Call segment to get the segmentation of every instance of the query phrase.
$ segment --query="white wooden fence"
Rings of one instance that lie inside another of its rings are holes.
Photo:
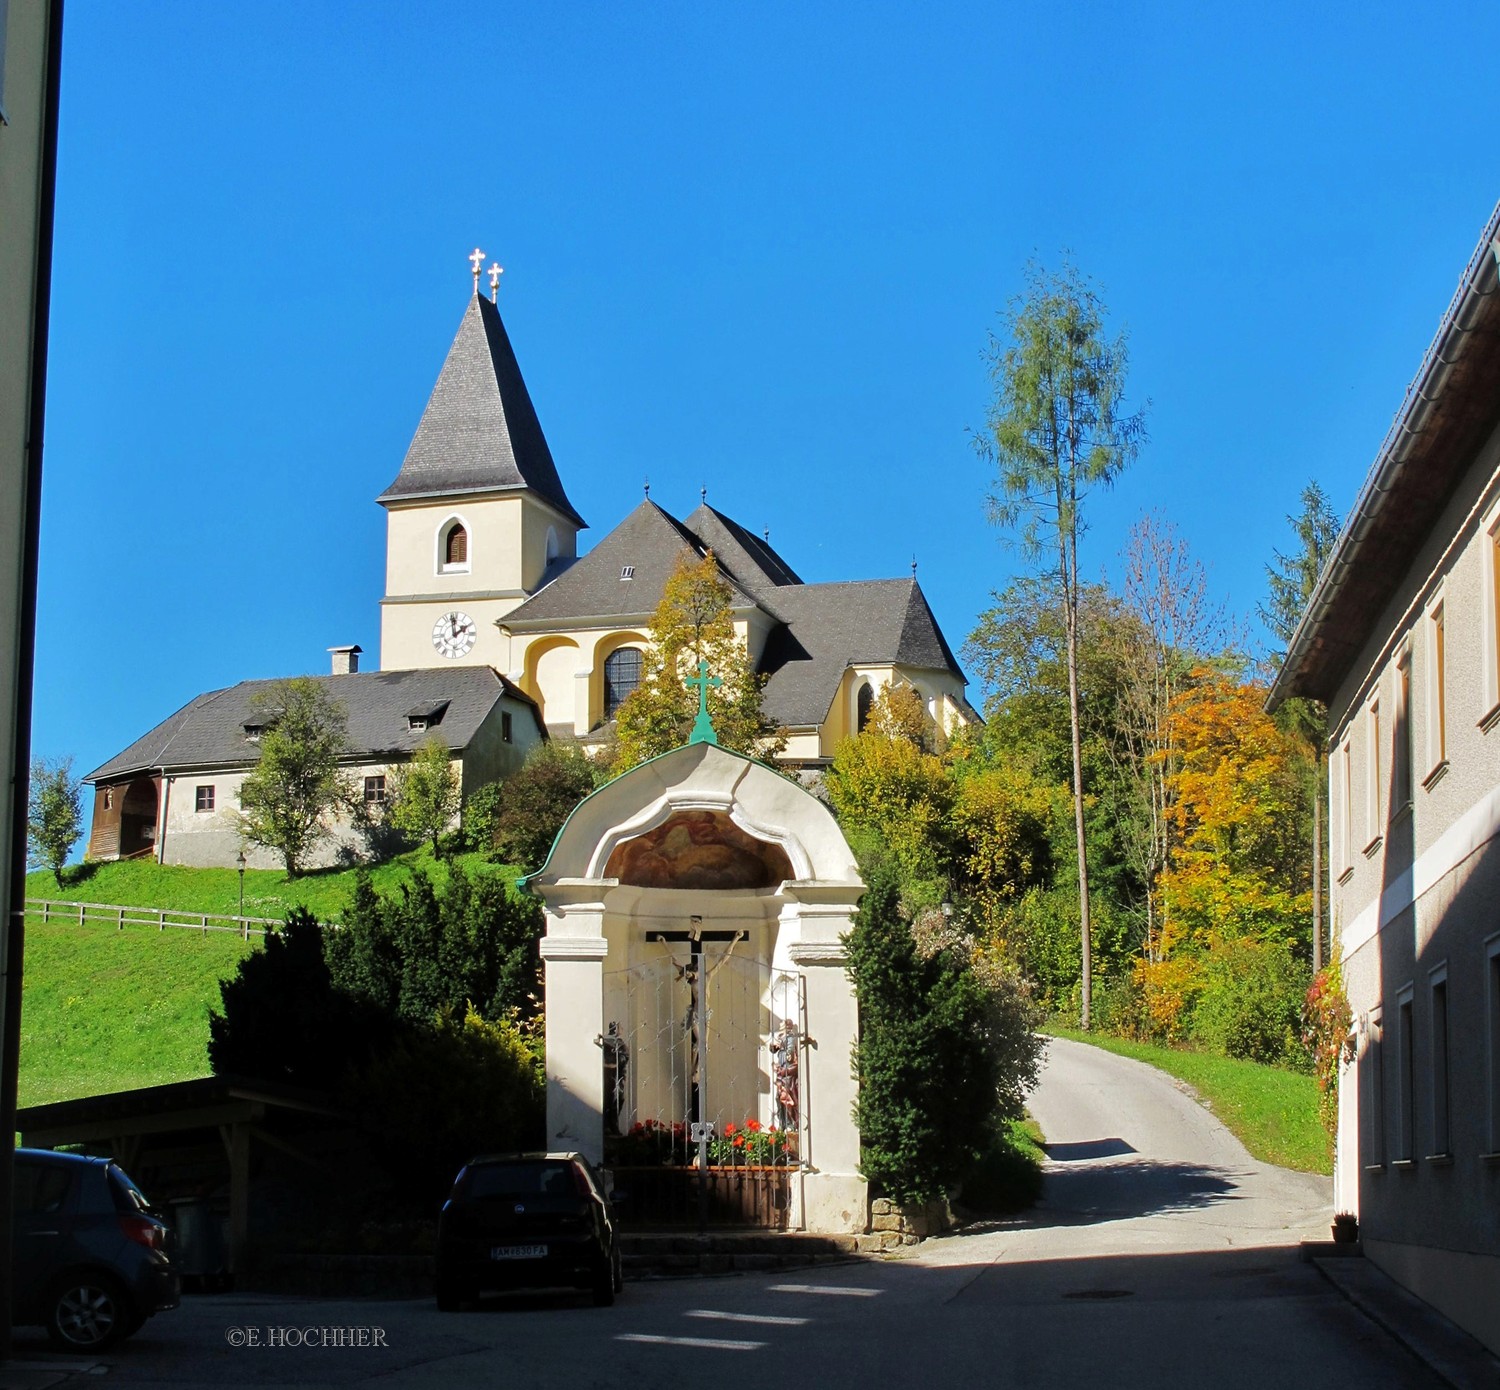
[[[63,922],[80,926],[91,925],[110,926],[120,931],[128,927],[147,927],[162,931],[171,928],[196,930],[206,935],[210,932],[231,932],[247,940],[253,935],[262,937],[281,928],[283,920],[265,918],[190,912],[172,909],[76,902],[45,899],[28,899],[25,908],[27,917],[39,919],[42,923]],[[324,923],[337,929],[338,923]]]

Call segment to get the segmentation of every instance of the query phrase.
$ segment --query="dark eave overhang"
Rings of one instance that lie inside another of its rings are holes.
[[[1309,697],[1328,702],[1334,697],[1480,448],[1500,420],[1500,299],[1497,260],[1500,255],[1500,209],[1497,205],[1380,449],[1307,606],[1267,698],[1267,709],[1274,712],[1289,697]]]

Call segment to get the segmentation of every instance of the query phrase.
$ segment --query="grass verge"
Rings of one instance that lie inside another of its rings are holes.
[[[1045,1157],[1042,1130],[1028,1114],[1023,1120],[1007,1122],[998,1129],[990,1149],[963,1183],[960,1204],[979,1215],[1009,1214],[1032,1206],[1041,1196],[1043,1184],[1042,1164]]]
[[[1164,1047],[1053,1026],[1046,1032],[1148,1063],[1188,1084],[1256,1159],[1307,1173],[1332,1174],[1332,1156],[1328,1136],[1319,1119],[1317,1083],[1312,1076],[1253,1062]]]
[[[239,913],[239,875],[234,868],[195,868],[139,860],[76,865],[64,870],[61,884],[45,869],[27,875],[27,898],[231,915]],[[280,870],[246,869],[244,879],[244,915],[278,920],[294,907],[304,906],[322,920],[341,921],[352,895],[357,869],[313,871],[292,881]],[[440,887],[448,879],[449,861],[436,861],[426,846],[368,868],[375,890],[385,893],[410,880],[413,869],[423,869]],[[455,858],[471,875],[498,874],[511,883],[522,873],[517,867],[494,865],[481,854],[467,854]]]

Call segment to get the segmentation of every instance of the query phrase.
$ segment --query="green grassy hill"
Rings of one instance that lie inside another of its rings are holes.
[[[239,912],[239,875],[233,868],[191,868],[139,860],[71,866],[64,870],[62,884],[46,869],[27,875],[27,898],[148,907],[228,915]],[[356,869],[316,871],[290,881],[281,870],[247,869],[244,878],[244,915],[278,920],[294,907],[305,906],[322,920],[340,920],[352,895]],[[435,861],[426,847],[400,856],[368,870],[377,891],[388,891],[409,878],[412,868],[422,867],[439,885],[447,880],[447,861]],[[494,865],[478,854],[456,856],[470,874],[497,873],[512,882],[522,873],[518,868]]]
[[[27,920],[20,1070],[20,1104],[24,1106],[207,1075],[208,1010],[219,1002],[219,983],[255,945],[227,932],[201,933],[189,930],[47,922],[31,915]],[[197,869],[138,862],[103,864],[65,871],[63,887],[46,871],[27,876],[28,897],[224,914],[238,912],[239,878],[235,870]],[[279,919],[294,906],[306,906],[323,920],[341,920],[353,889],[354,871],[318,873],[290,882],[278,871],[246,870],[245,915]],[[443,882],[449,871],[422,849],[375,868],[371,873],[378,890],[392,890],[418,865]],[[520,870],[489,864],[477,855],[459,858],[472,873],[496,873],[513,882]]]

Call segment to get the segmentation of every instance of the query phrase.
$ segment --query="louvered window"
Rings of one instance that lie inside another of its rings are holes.
[[[462,525],[455,523],[446,535],[444,554],[444,567],[459,567],[466,566],[468,562],[467,532]]]

